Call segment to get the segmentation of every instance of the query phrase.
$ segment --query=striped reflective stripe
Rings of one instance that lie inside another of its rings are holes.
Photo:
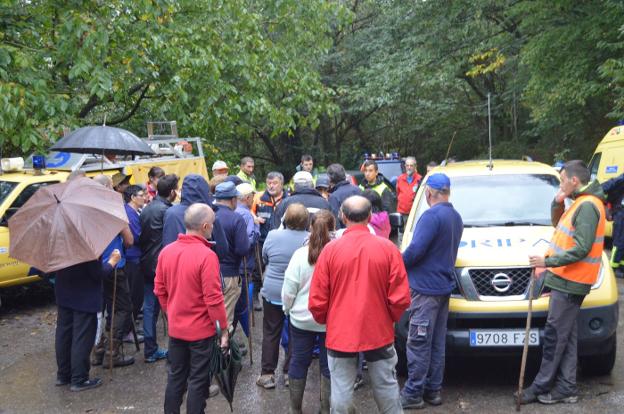
[[[570,237],[573,237],[574,235],[573,231],[567,227],[562,224],[559,224],[556,229],[567,235]]]
[[[583,262],[593,264],[600,263],[601,259],[600,257],[594,258],[588,256],[581,260],[581,262]],[[566,253],[564,249],[556,245],[551,243],[550,248],[557,254],[561,254]]]

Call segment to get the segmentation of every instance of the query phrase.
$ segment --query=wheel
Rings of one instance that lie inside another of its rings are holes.
[[[409,315],[406,311],[400,320],[395,326],[395,348],[397,353],[398,361],[396,367],[397,374],[401,376],[407,376],[407,367],[406,344],[408,331],[409,319]]]
[[[605,353],[597,355],[593,355],[579,358],[579,363],[583,374],[590,376],[601,376],[610,374],[615,364],[617,343],[616,339],[616,335],[614,335],[611,341],[612,344],[609,351]]]

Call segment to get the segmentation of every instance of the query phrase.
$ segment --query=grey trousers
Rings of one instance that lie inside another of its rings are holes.
[[[364,356],[367,362],[373,395],[379,411],[385,414],[403,413],[400,402],[399,388],[395,369],[398,359],[393,344],[382,349],[364,352]],[[335,352],[328,350],[328,362],[331,380],[331,413],[338,414],[355,413],[355,408],[353,403],[354,383],[356,378],[358,366],[358,353],[344,354],[337,357]],[[386,358],[378,359],[382,352]]]
[[[529,390],[536,394],[542,394],[554,390],[565,396],[576,395],[577,391],[576,383],[577,361],[577,345],[578,325],[577,318],[584,296],[574,295],[552,290],[544,335],[543,354],[539,372]]]
[[[409,310],[410,317],[407,344],[408,377],[402,392],[404,396],[413,398],[422,396],[425,391],[441,391],[445,365],[445,351],[448,313],[449,309],[449,295],[439,296],[422,295],[411,289],[411,304]]]

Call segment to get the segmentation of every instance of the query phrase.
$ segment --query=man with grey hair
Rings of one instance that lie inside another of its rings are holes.
[[[314,181],[312,175],[306,171],[299,171],[293,176],[294,190],[293,194],[278,207],[274,216],[274,229],[280,226],[283,216],[288,206],[294,203],[299,203],[304,205],[310,214],[313,214],[321,209],[330,210],[329,202],[314,188]]]
[[[443,173],[437,173],[429,176],[426,182],[425,197],[430,208],[423,213],[416,224],[411,242],[403,253],[403,259],[408,275],[411,297],[411,305],[409,310],[410,326],[407,343],[408,378],[402,391],[401,404],[404,409],[416,409],[423,408],[426,402],[435,406],[442,404],[441,391],[444,371],[446,334],[450,295],[456,285],[454,272],[458,249],[463,230],[463,222],[460,215],[449,201],[451,183],[449,178]]]
[[[166,413],[179,413],[185,390],[187,390],[187,413],[204,412],[211,378],[215,373],[210,371],[210,362],[217,339],[222,350],[226,349],[228,345],[227,319],[222,290],[218,259],[209,242],[215,220],[215,214],[207,204],[195,203],[188,207],[184,215],[185,234],[180,234],[177,240],[163,248],[159,255],[154,282],[154,293],[168,318],[169,336],[168,358],[170,365],[165,395],[164,409]],[[221,337],[215,338],[217,322],[222,329]]]
[[[362,352],[367,362],[373,393],[379,412],[386,413],[402,413],[395,367],[398,359],[394,346],[394,324],[399,320],[409,304],[409,291],[406,272],[398,248],[389,240],[371,234],[367,226],[371,216],[371,203],[363,196],[352,196],[344,201],[341,208],[342,219],[347,228],[342,237],[326,245],[321,252],[315,265],[310,288],[308,307],[316,323],[327,325],[326,344],[331,381],[331,413],[348,413],[353,411],[353,396],[358,364],[358,353]]]
[[[94,181],[106,187],[106,188],[113,189],[113,182],[111,176],[110,176],[103,174],[99,174],[93,178]]]
[[[403,216],[403,222],[405,223],[410,213],[415,196],[422,177],[417,171],[417,163],[415,158],[410,156],[405,159],[405,173],[401,174],[397,179],[396,187],[397,205],[397,212]]]

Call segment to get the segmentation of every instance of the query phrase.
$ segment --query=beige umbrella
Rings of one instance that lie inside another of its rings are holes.
[[[9,220],[10,242],[9,255],[47,273],[84,262],[98,259],[110,242],[128,223],[121,195],[87,178],[78,178],[64,183],[41,187]]]

